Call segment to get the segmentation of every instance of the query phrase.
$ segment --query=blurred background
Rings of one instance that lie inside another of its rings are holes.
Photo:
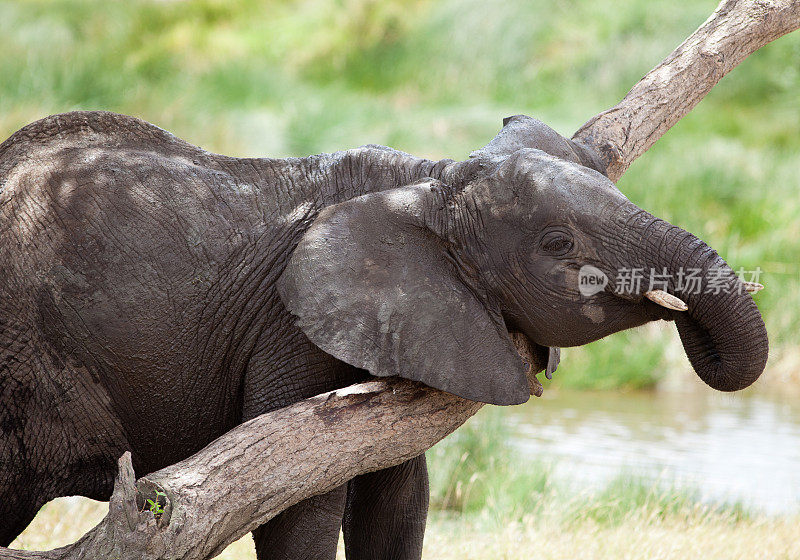
[[[767,373],[754,387],[734,396],[712,393],[693,374],[672,325],[663,324],[621,333],[585,347],[564,350],[561,367],[541,398],[514,408],[486,407],[459,431],[429,452],[433,509],[426,538],[426,558],[510,558],[535,553],[542,557],[709,558],[800,557],[800,350],[798,332],[800,300],[800,34],[794,32],[754,54],[713,89],[710,95],[629,169],[618,186],[637,205],[702,237],[735,268],[760,269],[767,289],[756,296],[772,339]],[[0,138],[45,115],[77,109],[104,109],[140,117],[208,150],[238,156],[300,156],[378,142],[424,157],[461,159],[493,138],[505,116],[522,113],[538,117],[567,137],[595,113],[616,104],[631,86],[704,21],[716,6],[716,0],[415,0],[401,1],[337,0],[65,1],[0,1]],[[69,542],[103,516],[103,505],[68,498],[49,505],[13,546],[42,549]],[[248,537],[226,550],[224,558],[254,558]]]

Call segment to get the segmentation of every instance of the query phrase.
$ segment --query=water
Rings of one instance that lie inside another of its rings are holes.
[[[718,393],[701,386],[690,392],[615,393],[551,392],[522,406],[507,409],[513,425],[513,446],[526,456],[556,463],[557,476],[577,486],[599,487],[623,473],[630,473],[666,484],[696,489],[704,501],[722,503],[739,503],[767,513],[790,513],[800,511],[800,397],[749,391],[733,395]]]

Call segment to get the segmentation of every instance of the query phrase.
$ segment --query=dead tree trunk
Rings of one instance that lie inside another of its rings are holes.
[[[108,516],[77,543],[48,552],[26,552],[0,548],[0,558],[11,560],[46,559],[68,560],[107,558],[123,560],[209,559],[218,554],[229,544],[302,499],[327,491],[358,475],[394,465],[418,455],[449,434],[480,408],[480,404],[400,379],[367,383],[315,397],[255,419],[232,430],[192,457],[136,481],[128,454],[122,457]],[[572,138],[592,150],[609,177],[614,181],[674,124],[693,108],[724,75],[761,46],[800,27],[800,0],[724,0],[711,17],[659,65],[638,82],[618,105],[591,118]],[[147,499],[159,504],[154,513],[147,509]]]

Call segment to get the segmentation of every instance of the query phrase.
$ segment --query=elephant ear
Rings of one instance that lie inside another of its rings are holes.
[[[602,172],[601,166],[591,152],[582,145],[572,140],[565,138],[543,122],[531,117],[523,115],[516,115],[503,119],[503,127],[497,135],[484,147],[471,153],[470,158],[480,158],[497,159],[504,158],[521,149],[530,148],[537,149],[556,157]]]
[[[377,376],[402,376],[468,399],[499,405],[519,404],[528,400],[530,394],[525,365],[515,350],[499,312],[491,307],[475,288],[468,286],[446,239],[435,231],[444,228],[446,196],[435,181],[360,196],[324,209],[299,242],[278,282],[278,291],[287,309],[296,317],[296,323],[313,343],[332,356]]]

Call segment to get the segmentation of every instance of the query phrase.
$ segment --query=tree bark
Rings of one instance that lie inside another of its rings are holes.
[[[479,409],[482,405],[405,380],[379,380],[317,396],[242,424],[186,460],[135,481],[129,453],[123,455],[107,518],[75,544],[48,552],[16,551],[0,548],[0,560],[46,559],[61,560],[111,558],[122,560],[210,559],[221,552],[227,545],[299,501],[327,491],[360,474],[392,466],[420,454],[454,430]],[[724,0],[711,17],[693,34],[635,86],[618,105],[591,118],[572,138],[594,153],[611,179],[616,181],[629,165],[700,101],[722,77],[756,49],[800,26],[800,1],[778,0]],[[145,505],[148,500],[163,502],[163,513],[152,514]],[[531,378],[532,393],[541,391],[537,381]]]
[[[800,0],[723,0],[713,14],[688,38],[632,88],[619,104],[593,117],[576,132],[572,139],[593,151],[608,177],[615,183],[636,158],[640,156],[703,99],[718,81],[751,54],[764,45],[800,27]]]

